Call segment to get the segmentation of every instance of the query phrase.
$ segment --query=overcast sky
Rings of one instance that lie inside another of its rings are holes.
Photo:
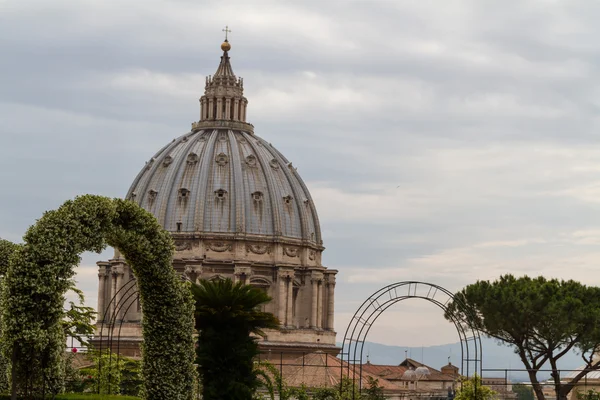
[[[574,279],[593,285],[600,284],[600,152],[599,138],[600,74],[600,2],[569,0],[524,1],[426,1],[216,1],[0,0],[0,237],[17,241],[40,214],[79,194],[91,193],[122,198],[144,163],[162,146],[189,130],[191,122],[199,119],[198,99],[203,92],[205,76],[215,72],[221,53],[222,27],[230,26],[231,59],[235,74],[244,78],[246,95],[249,100],[248,118],[257,132],[293,162],[310,189],[319,212],[325,244],[324,265],[339,270],[336,303],[336,327],[340,341],[351,314],[375,289],[396,281],[420,280],[438,284],[454,291],[478,279],[492,279],[506,272]],[[436,307],[423,301],[403,301],[380,318],[368,339],[382,343],[416,346],[454,342],[458,336]],[[90,304],[96,306],[97,261],[112,254],[85,255],[77,276]]]

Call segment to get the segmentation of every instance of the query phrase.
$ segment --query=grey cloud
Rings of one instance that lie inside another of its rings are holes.
[[[82,192],[121,197],[143,164],[161,147],[189,129],[189,123],[196,119],[205,76],[217,69],[222,23],[232,26],[232,60],[235,73],[244,77],[250,117],[258,135],[270,142],[293,162],[311,189],[317,203],[326,242],[325,264],[340,269],[338,309],[343,316],[388,279],[430,279],[454,289],[480,276],[509,269],[557,274],[563,264],[575,275],[596,283],[588,268],[600,257],[586,239],[568,241],[580,232],[598,230],[600,149],[597,145],[599,56],[596,47],[600,7],[590,0],[564,3],[465,1],[441,5],[436,1],[404,2],[373,1],[233,2],[152,1],[104,2],[14,2],[5,2],[0,22],[0,144],[0,236],[15,240],[45,211]],[[107,251],[101,255],[84,254],[81,284],[94,305],[94,261],[112,256]],[[480,247],[482,243],[512,242],[523,241],[522,245]]]

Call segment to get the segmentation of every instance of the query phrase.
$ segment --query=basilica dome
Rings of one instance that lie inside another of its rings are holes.
[[[225,51],[215,75],[207,78],[204,96],[200,98],[201,108],[200,121],[192,123],[192,131],[175,139],[164,147],[149,160],[134,181],[127,194],[127,198],[134,201],[155,215],[161,225],[172,233],[203,234],[210,233],[235,235],[238,239],[255,236],[292,239],[318,246],[322,244],[320,229],[316,209],[306,186],[292,164],[269,143],[254,134],[254,127],[245,121],[247,101],[243,94],[243,80],[234,75],[227,51]],[[229,44],[224,50],[231,49]]]
[[[170,232],[193,233],[223,233],[241,236],[255,235],[296,239],[321,245],[321,237],[316,209],[306,186],[292,164],[277,150],[250,130],[212,127],[195,130],[179,137],[159,151],[145,166],[132,184],[127,198],[133,200],[155,215],[162,226]]]
[[[248,101],[243,93],[243,80],[234,75],[229,55],[231,46],[227,40],[220,46],[223,53],[215,75],[206,77],[204,93],[200,98],[199,120],[192,123],[190,131],[174,139],[149,159],[134,180],[126,196],[153,214],[174,239],[173,269],[190,281],[230,279],[260,288],[273,299],[262,307],[277,316],[281,325],[278,330],[267,330],[259,345],[265,352],[293,357],[312,351],[340,352],[335,343],[334,318],[334,296],[336,271],[322,266],[323,243],[315,205],[306,186],[291,162],[269,143],[255,134],[253,125],[246,121]],[[114,258],[99,263],[99,330],[108,321],[119,321],[120,349],[126,348],[129,355],[138,355],[141,338],[142,307],[135,295],[135,275],[117,248]]]

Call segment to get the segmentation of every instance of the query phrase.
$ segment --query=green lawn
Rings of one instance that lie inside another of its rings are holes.
[[[56,395],[56,400],[141,400],[137,397],[127,396],[110,395],[88,394],[62,394],[57,396]],[[10,400],[10,395],[0,395],[0,400]]]

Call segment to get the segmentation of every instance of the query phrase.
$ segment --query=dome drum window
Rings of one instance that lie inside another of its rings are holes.
[[[191,191],[186,188],[180,188],[178,192],[179,194],[179,198],[181,199],[185,199],[188,197],[189,197],[190,192]]]
[[[197,154],[195,153],[189,153],[187,157],[187,164],[190,165],[195,165],[198,161],[199,158]]]
[[[152,189],[148,191],[148,199],[151,201],[153,201],[156,197],[158,193],[156,190]]]
[[[255,191],[257,192],[252,193],[252,197],[255,203],[262,202],[263,198],[263,193],[259,191]]]
[[[229,161],[229,157],[225,154],[223,153],[219,153],[216,158],[216,162],[219,166],[223,166],[227,165]]]
[[[256,168],[257,166],[257,158],[253,155],[249,155],[248,157],[247,155],[245,162],[248,167],[252,168]]]
[[[290,205],[291,205],[293,198],[291,195],[286,195],[288,196],[283,197],[283,200],[285,204]]]
[[[215,197],[217,201],[224,201],[227,195],[227,191],[223,189],[219,189],[214,192],[215,193]]]
[[[166,156],[162,163],[163,167],[167,167],[173,162],[173,158],[170,156]]]

